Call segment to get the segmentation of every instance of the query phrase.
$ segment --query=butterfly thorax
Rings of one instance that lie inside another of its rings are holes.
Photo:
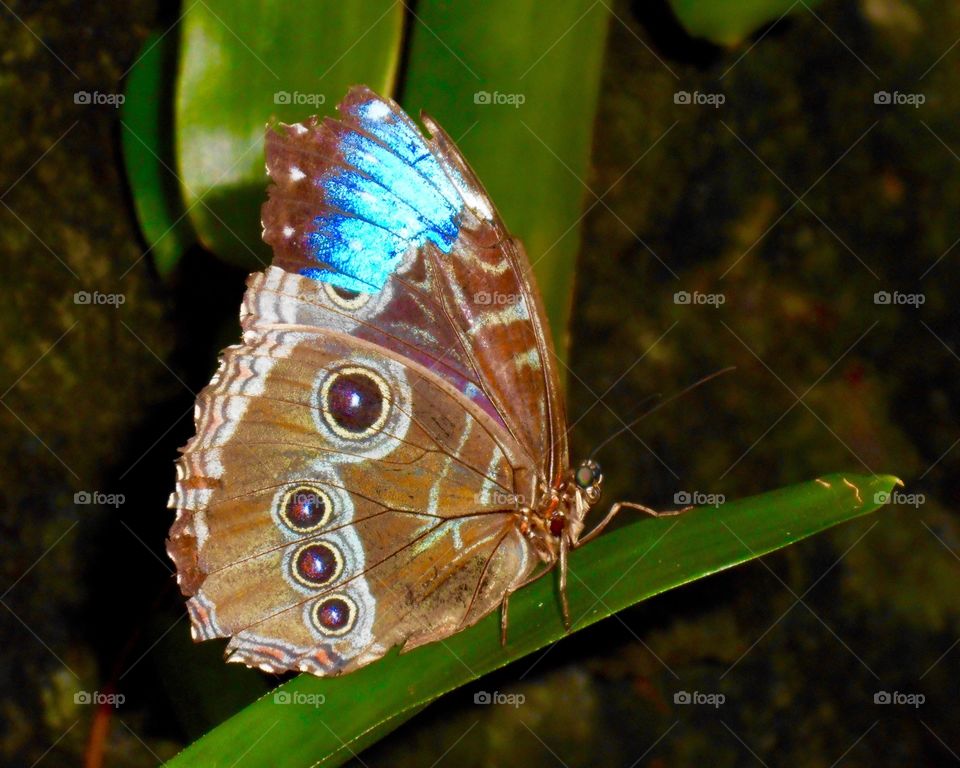
[[[585,460],[576,469],[570,468],[555,485],[542,485],[540,495],[532,507],[524,507],[519,511],[518,524],[521,532],[529,539],[544,562],[552,563],[558,558],[561,540],[565,540],[568,547],[573,549],[577,546],[584,527],[584,520],[591,507],[599,501],[601,495],[602,475],[599,465],[593,460]]]

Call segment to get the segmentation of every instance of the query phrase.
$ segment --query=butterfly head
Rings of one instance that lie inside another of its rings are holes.
[[[569,471],[563,483],[553,488],[545,499],[541,514],[549,541],[546,548],[549,553],[548,559],[554,559],[556,552],[556,544],[563,538],[569,546],[576,547],[584,527],[584,520],[591,507],[600,500],[603,476],[599,464],[590,458]]]
[[[592,459],[586,459],[580,463],[573,473],[573,480],[575,485],[583,494],[588,504],[593,505],[600,499],[603,476],[599,463]]]

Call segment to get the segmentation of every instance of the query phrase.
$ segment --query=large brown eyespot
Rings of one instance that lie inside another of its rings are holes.
[[[357,610],[354,601],[344,594],[338,594],[316,601],[312,611],[312,619],[315,626],[320,632],[327,635],[336,636],[344,635],[351,630],[356,620]]]
[[[349,366],[334,371],[324,380],[320,393],[320,407],[324,422],[340,437],[352,440],[363,439],[379,431],[387,419],[390,405],[389,387],[384,379],[372,370],[355,366]]]
[[[341,553],[330,543],[321,541],[305,545],[295,552],[290,561],[292,574],[297,581],[308,587],[320,587],[336,579],[341,573],[343,569],[343,559]]]
[[[333,506],[330,496],[319,487],[303,485],[287,491],[280,501],[279,516],[285,526],[298,533],[307,533],[321,529],[329,520],[333,511]]]

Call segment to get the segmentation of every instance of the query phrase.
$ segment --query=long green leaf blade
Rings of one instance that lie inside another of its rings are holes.
[[[387,95],[393,90],[402,41],[403,5],[393,0],[331,0],[302,4],[272,0],[267,2],[207,0],[190,5],[183,18],[180,68],[175,106],[177,166],[189,215],[203,244],[218,256],[251,269],[260,269],[270,262],[269,249],[261,242],[260,210],[265,194],[263,142],[265,126],[271,117],[294,123],[314,114],[330,114],[349,86],[362,81]]]
[[[764,25],[777,22],[788,14],[809,11],[820,0],[807,0],[806,4],[793,0],[689,0],[669,0],[677,17],[691,35],[704,38],[720,45],[735,45]]]
[[[171,170],[174,166],[172,139],[172,89],[169,84],[169,75],[175,52],[173,37],[153,34],[147,39],[127,78],[124,103],[121,113],[121,144],[125,168],[139,225],[158,272],[164,276],[170,273],[185,251],[196,239],[185,210],[180,188]]]
[[[554,3],[518,3],[511,0],[491,0],[477,4],[430,1],[418,3],[410,27],[410,55],[403,95],[403,106],[413,114],[425,109],[453,137],[487,189],[511,232],[523,241],[535,271],[556,340],[557,352],[563,357],[584,198],[593,199],[585,189],[608,20],[608,7],[590,0],[566,0]]]
[[[302,675],[251,705],[181,753],[168,766],[230,766],[242,758],[244,766],[278,766],[298,768],[317,764],[337,766],[443,694],[566,636],[559,612],[553,578],[545,577],[517,593],[511,601],[509,644],[502,648],[499,641],[499,616],[491,615],[471,629],[401,656],[397,652],[346,677],[325,680]],[[771,552],[836,525],[877,510],[898,481],[892,476],[834,475],[712,508],[701,508],[679,517],[641,520],[604,535],[573,553],[570,562],[569,598],[574,632],[654,595]]]

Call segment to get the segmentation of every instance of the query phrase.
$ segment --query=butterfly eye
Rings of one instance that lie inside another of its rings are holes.
[[[364,306],[370,298],[369,294],[352,291],[330,283],[323,283],[324,291],[333,303],[340,308],[351,310],[355,310]]]
[[[293,531],[300,533],[310,532],[320,529],[328,522],[333,510],[333,506],[329,495],[318,487],[300,486],[286,493],[282,500],[280,510],[280,516],[284,524]]]
[[[357,609],[352,600],[345,595],[335,595],[317,602],[314,606],[312,613],[314,624],[320,632],[327,635],[338,636],[345,634],[352,628],[356,618]]]
[[[388,385],[382,377],[367,369],[356,367],[347,367],[334,372],[326,380],[321,389],[321,409],[325,423],[339,436],[348,439],[361,439],[378,432],[386,420],[389,408]]]
[[[291,561],[293,576],[301,583],[309,587],[321,586],[337,578],[343,570],[343,559],[339,551],[329,543],[322,542],[307,545],[298,550]]]
[[[591,488],[599,479],[601,475],[600,465],[591,460],[586,460],[579,465],[574,475],[574,480],[578,487],[585,490]]]

